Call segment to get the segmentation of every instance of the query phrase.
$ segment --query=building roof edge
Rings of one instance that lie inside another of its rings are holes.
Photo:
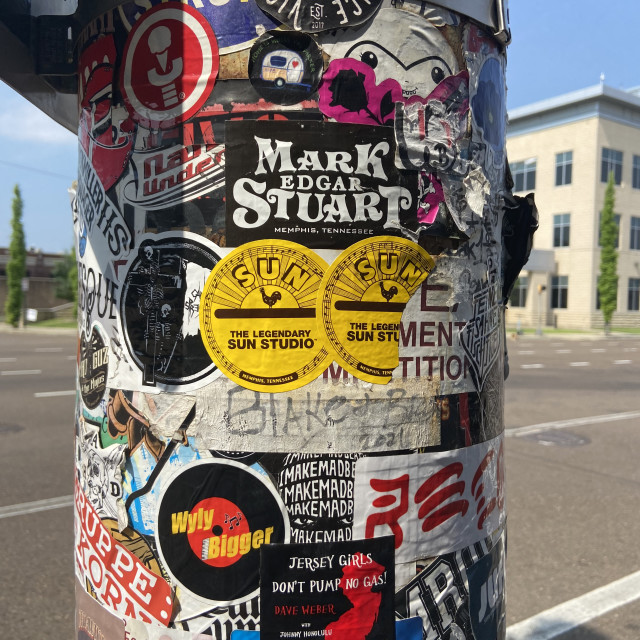
[[[603,84],[596,85],[547,99],[509,110],[508,117],[510,122],[577,104],[582,102],[591,101],[601,98],[607,98],[640,109],[640,96],[629,91],[617,89]]]

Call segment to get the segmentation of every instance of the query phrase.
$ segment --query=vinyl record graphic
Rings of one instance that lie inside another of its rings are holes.
[[[202,460],[187,466],[171,479],[161,495],[157,517],[156,537],[159,554],[168,572],[182,588],[198,598],[220,605],[244,602],[258,593],[259,581],[260,547],[264,544],[289,543],[289,523],[284,504],[268,479],[249,467],[232,461]]]

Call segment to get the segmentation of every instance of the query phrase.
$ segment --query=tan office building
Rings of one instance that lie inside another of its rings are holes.
[[[507,310],[508,327],[555,326],[559,328],[590,329],[604,326],[597,293],[600,254],[599,243],[599,222],[609,172],[613,170],[615,179],[615,214],[619,225],[618,248],[618,303],[612,321],[613,327],[640,327],[640,87],[627,91],[618,90],[602,84],[539,102],[510,111],[507,139],[508,157],[515,183],[515,192],[521,195],[534,191],[540,218],[540,226],[534,237],[534,249],[521,274]],[[547,287],[542,292],[538,284]]]

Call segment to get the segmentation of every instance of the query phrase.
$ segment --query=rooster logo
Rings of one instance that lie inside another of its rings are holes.
[[[398,290],[396,286],[391,286],[388,290],[384,288],[384,283],[381,281],[380,283],[381,293],[384,298],[388,302],[396,295],[398,294]]]
[[[260,287],[260,291],[262,295],[262,298],[265,304],[271,309],[275,305],[277,301],[281,299],[281,295],[279,291],[275,290],[271,295],[267,295],[264,289],[264,287]]]

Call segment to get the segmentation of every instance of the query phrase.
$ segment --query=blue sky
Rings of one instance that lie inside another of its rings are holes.
[[[640,2],[632,0],[511,0],[510,7],[513,41],[508,50],[508,109],[600,83],[600,73],[605,73],[605,83],[615,88],[626,89],[640,85],[637,56],[640,19]],[[75,137],[44,115],[0,81],[0,247],[6,247],[9,243],[11,204],[14,184],[19,184],[24,202],[24,222],[27,245],[47,251],[65,251],[73,245],[72,221],[67,190],[77,173],[77,145]]]

